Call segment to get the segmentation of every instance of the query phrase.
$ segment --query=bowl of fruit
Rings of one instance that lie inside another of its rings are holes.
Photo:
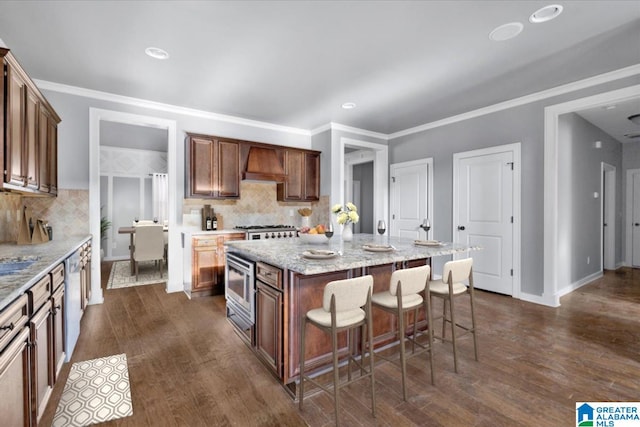
[[[317,244],[323,244],[329,241],[325,234],[325,227],[322,223],[314,227],[302,227],[299,231],[299,236],[302,242],[306,243]]]

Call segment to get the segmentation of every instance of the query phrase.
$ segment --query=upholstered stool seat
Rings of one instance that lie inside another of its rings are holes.
[[[407,357],[405,349],[406,331],[405,315],[413,310],[413,333],[409,336],[412,343],[412,356],[426,351],[430,353],[431,382],[434,383],[434,378],[432,344],[433,344],[431,314],[429,302],[429,292],[428,281],[430,274],[430,266],[426,265],[419,267],[411,268],[394,271],[391,276],[389,290],[372,294],[372,306],[393,314],[398,318],[397,338],[400,349],[400,365],[402,376],[403,400],[407,401],[406,370],[406,363]],[[416,326],[419,307],[424,307],[425,316],[428,326],[427,332],[428,338],[428,344],[419,344],[416,340],[417,335]],[[422,348],[416,352],[416,345]],[[424,293],[425,298],[419,293]],[[378,354],[377,357],[385,358]]]

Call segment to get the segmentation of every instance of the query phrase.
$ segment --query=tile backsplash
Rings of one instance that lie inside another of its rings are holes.
[[[16,242],[22,206],[26,206],[31,209],[33,217],[46,220],[53,229],[53,239],[60,235],[68,235],[89,233],[89,190],[72,190],[58,189],[58,197],[25,197],[11,193],[0,193],[0,242]]]
[[[194,210],[199,211],[206,204],[210,204],[218,217],[218,228],[230,229],[238,225],[258,225],[277,224],[292,225],[298,227],[301,223],[301,217],[298,213],[298,208],[310,208],[313,212],[310,219],[310,225],[325,223],[329,220],[329,196],[321,196],[319,202],[283,202],[277,201],[277,183],[265,182],[240,181],[241,199],[234,200],[184,199],[183,214],[189,214]],[[293,216],[289,215],[293,211]]]

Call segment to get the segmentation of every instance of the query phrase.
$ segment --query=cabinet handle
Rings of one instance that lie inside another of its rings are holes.
[[[14,323],[13,322],[8,325],[0,326],[0,330],[7,330],[12,331],[15,327]]]

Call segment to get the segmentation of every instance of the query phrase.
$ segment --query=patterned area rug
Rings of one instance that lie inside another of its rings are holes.
[[[129,377],[126,354],[120,354],[86,361],[73,363],[51,426],[56,427],[86,426],[133,415]]]
[[[113,263],[109,279],[107,285],[107,289],[123,288],[127,287],[152,284],[165,283],[167,279],[167,268],[163,265],[163,276],[161,279],[158,267],[154,261],[140,262],[138,280],[137,282],[135,275],[131,275],[130,264],[130,260],[125,261],[117,261]]]

